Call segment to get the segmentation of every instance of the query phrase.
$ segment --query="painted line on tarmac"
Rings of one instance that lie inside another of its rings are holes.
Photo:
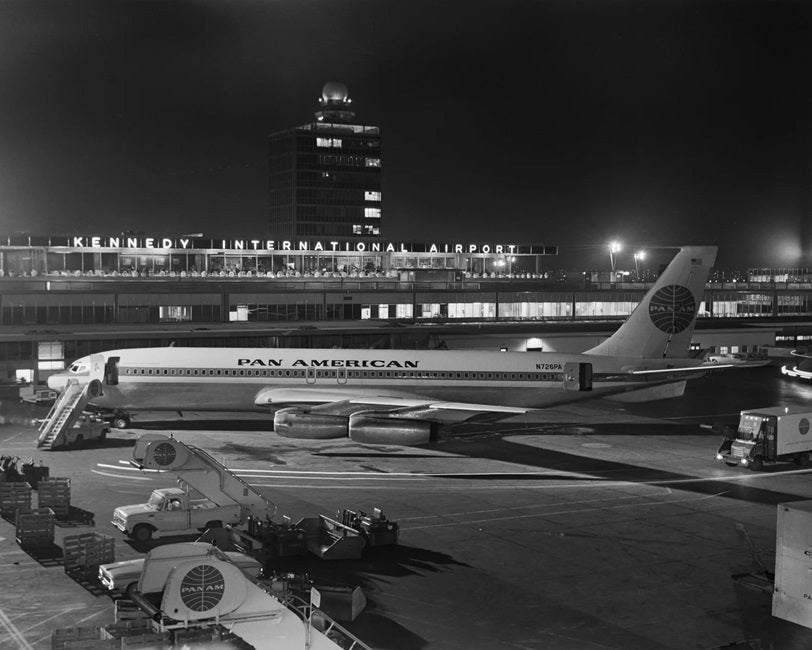
[[[21,632],[8,617],[0,607],[0,626],[6,629],[12,639],[16,641],[21,649],[26,650],[34,650],[32,645],[28,643],[24,636]]]
[[[501,476],[512,477],[537,477],[542,478],[567,476],[573,478],[596,479],[593,475],[576,472],[554,470],[525,472],[517,471],[491,472],[381,472],[343,471],[316,471],[294,470],[263,470],[231,469],[229,470],[243,478],[278,478],[290,475],[296,477],[340,477],[351,476],[380,478],[384,477],[435,478],[458,477],[490,477],[497,478]]]
[[[143,481],[152,481],[153,479],[149,477],[135,476],[131,476],[120,474],[115,474],[101,471],[93,469],[92,473],[99,475],[120,479],[134,480]]]
[[[447,522],[435,524],[428,524],[408,527],[408,531],[464,525],[486,524],[513,520],[555,516],[581,514],[598,511],[644,507],[654,507],[686,503],[695,503],[723,496],[726,492],[721,492],[713,495],[704,495],[699,497],[652,501],[631,504],[611,505],[604,505],[597,507],[570,509],[519,515]]]
[[[82,611],[86,609],[85,607],[70,607],[62,610],[24,629],[22,632],[28,632],[37,628],[54,619],[67,614],[78,611]],[[106,613],[111,608],[107,607],[95,612],[77,621],[72,619],[71,623],[72,623],[71,627],[77,627],[82,623],[103,613]]]
[[[447,492],[462,491],[537,490],[550,490],[584,488],[625,488],[641,486],[661,487],[668,490],[672,486],[679,490],[680,484],[750,482],[791,475],[812,474],[812,468],[776,473],[740,475],[730,475],[711,477],[689,477],[649,481],[611,480],[596,477],[579,482],[530,484],[525,481],[511,482],[509,476],[503,479],[508,484],[471,485],[466,482],[458,485],[439,485],[430,479],[453,478],[450,474],[428,475],[414,475],[412,479],[395,477],[387,478],[391,475],[376,475],[343,480],[364,481],[378,480],[377,489],[409,489],[405,486],[382,486],[379,482],[402,483],[428,483],[436,490],[440,489]],[[286,483],[251,483],[257,487],[267,487],[309,489],[330,489],[329,484],[321,485]],[[362,486],[352,486],[342,485],[341,489],[369,489]],[[298,477],[314,481],[319,477]],[[538,480],[543,481],[545,477],[541,475]],[[281,478],[280,475],[266,478]]]
[[[119,464],[115,465],[101,463],[97,463],[97,467],[107,468],[112,469],[135,472],[152,473],[161,473],[163,470],[144,468],[143,469],[132,466],[128,461],[118,460]]]
[[[522,510],[546,508],[564,504],[544,504],[536,503],[523,506],[518,506],[502,507],[460,512],[444,512],[441,514],[433,514],[408,517],[398,517],[398,521],[413,521],[442,518],[444,519],[451,516],[486,514],[494,512],[513,512]],[[627,495],[622,496],[588,499],[568,502],[568,505],[585,504],[594,504],[626,500],[650,498],[644,495]]]

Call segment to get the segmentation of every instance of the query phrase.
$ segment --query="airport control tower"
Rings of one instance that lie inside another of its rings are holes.
[[[301,126],[271,134],[268,140],[269,198],[269,236],[278,239],[322,238],[331,237],[346,239],[378,239],[382,236],[380,132],[378,126],[357,125],[346,85],[336,82],[329,82],[324,85],[314,121]]]

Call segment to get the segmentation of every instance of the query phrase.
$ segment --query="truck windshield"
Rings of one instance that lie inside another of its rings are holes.
[[[760,432],[763,419],[761,416],[753,415],[742,415],[739,424],[737,438],[744,440],[755,440]]]
[[[163,495],[156,493],[152,493],[147,503],[147,506],[153,509],[158,511],[162,510],[164,506],[165,498]]]

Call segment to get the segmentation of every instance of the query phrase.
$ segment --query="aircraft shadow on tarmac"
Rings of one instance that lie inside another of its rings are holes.
[[[768,505],[776,505],[783,502],[799,501],[807,498],[795,494],[756,487],[737,480],[727,481],[716,478],[708,480],[685,474],[634,465],[616,461],[573,454],[523,444],[519,442],[502,438],[499,442],[492,440],[451,440],[442,445],[443,451],[457,454],[555,470],[593,475],[598,483],[602,481],[656,484],[667,484],[670,488],[708,495],[714,495]],[[648,425],[638,427],[633,425],[597,424],[591,426],[597,435],[605,435],[604,426],[609,434],[621,426],[626,435],[647,435]],[[715,453],[716,439],[709,441],[709,453]]]
[[[509,463],[523,468],[521,474],[512,475],[503,471],[493,474],[481,473],[471,474],[458,473],[446,475],[449,480],[475,480],[479,481],[510,480],[534,481],[539,480],[576,480],[569,473],[593,475],[597,487],[602,482],[623,482],[667,485],[672,488],[707,495],[714,495],[767,505],[804,500],[805,496],[756,487],[738,480],[726,481],[717,477],[709,480],[673,471],[660,470],[622,462],[568,453],[520,443],[522,435],[551,435],[565,431],[572,436],[574,431],[602,436],[609,435],[701,435],[697,427],[690,425],[665,425],[658,423],[656,432],[650,424],[608,423],[586,424],[580,422],[531,427],[526,430],[511,430],[504,434],[497,431],[481,431],[468,435],[464,433],[451,436],[425,446],[454,455]],[[316,452],[320,456],[353,458],[401,457],[389,447],[369,447],[369,452],[341,451],[333,448]],[[527,474],[527,466],[547,470],[558,470],[562,475],[531,476]],[[714,454],[721,438],[708,435],[708,454]],[[769,472],[779,473],[798,468],[790,465],[768,467]],[[746,469],[730,469],[732,480]]]
[[[240,419],[236,417],[232,419],[219,418],[201,419],[177,419],[133,421],[131,427],[135,429],[166,431],[173,430],[216,430],[225,428],[236,431],[273,431],[272,419]]]

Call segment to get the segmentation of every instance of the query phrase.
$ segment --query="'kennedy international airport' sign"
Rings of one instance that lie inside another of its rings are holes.
[[[338,239],[322,240],[307,239],[297,240],[247,239],[207,239],[195,237],[155,237],[123,235],[115,236],[83,235],[43,236],[16,235],[0,238],[0,246],[65,247],[73,249],[130,250],[162,250],[166,251],[195,250],[259,253],[403,253],[526,255],[557,255],[557,247],[537,244],[471,243],[422,243],[391,242],[376,240],[342,240]]]

